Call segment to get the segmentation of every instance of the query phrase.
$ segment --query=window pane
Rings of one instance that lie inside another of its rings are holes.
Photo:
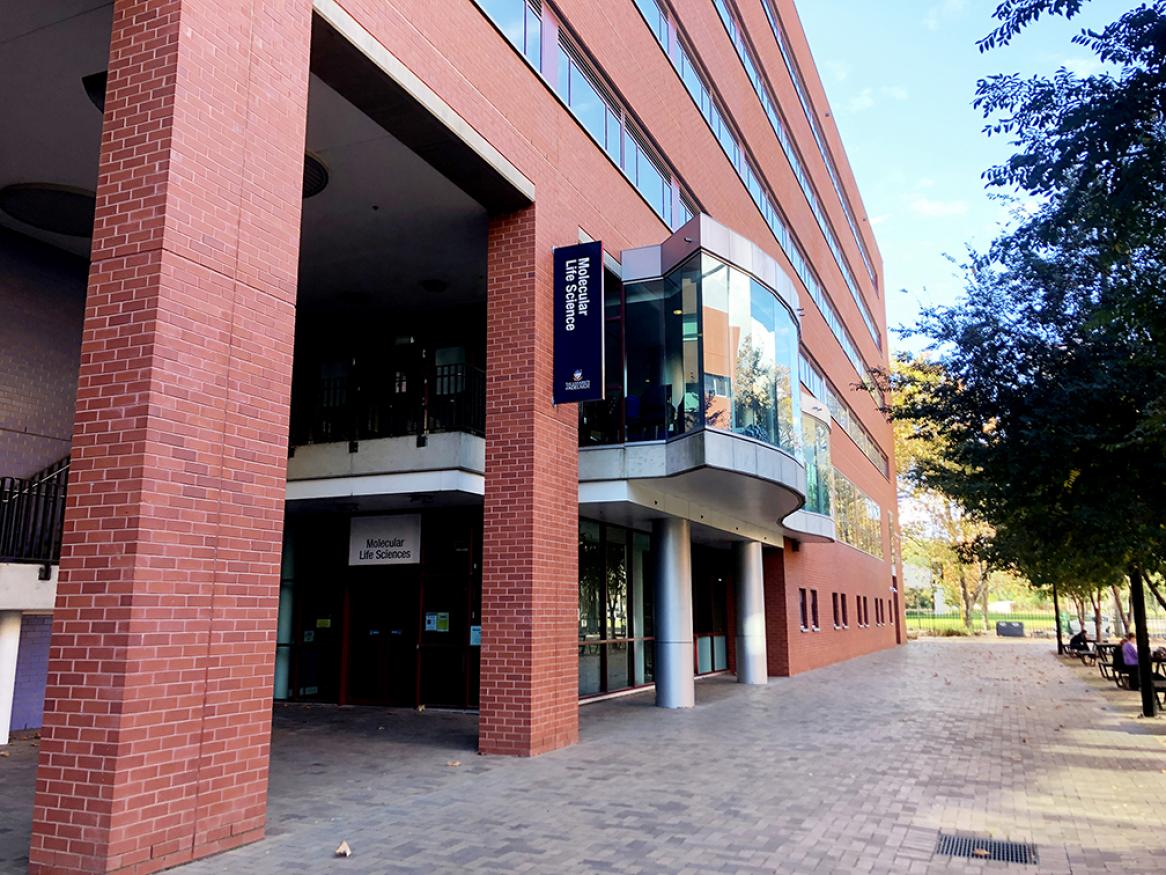
[[[698,313],[700,258],[696,257],[667,277],[665,287],[668,294],[666,309],[667,378],[670,386],[669,401],[671,413],[669,435],[681,434],[696,428],[703,422],[701,372],[699,357],[700,342]]]
[[[602,692],[601,651],[602,645],[596,644],[581,645],[579,649],[579,696],[593,695]]]
[[[558,49],[558,56],[556,90],[560,97],[569,104],[569,84],[571,63],[568,55],[564,48],[560,45]]]
[[[524,37],[525,29],[524,25],[527,7],[525,0],[479,0],[479,4],[512,44],[520,51],[524,51]]]
[[[630,666],[632,647],[627,643],[607,644],[607,659],[606,692],[614,692],[631,686],[631,679]]]
[[[535,10],[527,6],[526,13],[526,28],[525,55],[537,69],[541,69],[541,43],[542,33],[540,16]]]
[[[800,436],[800,392],[797,385],[796,372],[798,357],[798,330],[793,316],[771,296],[775,306],[775,374],[777,413],[777,444],[799,455],[801,445]]]
[[[628,441],[658,440],[666,437],[670,418],[669,379],[667,371],[665,343],[665,296],[660,281],[630,285],[626,287],[626,307],[627,385],[626,422]]]
[[[701,294],[702,306],[702,327],[704,378],[704,414],[707,427],[729,430],[731,426],[731,382],[729,376],[733,371],[735,341],[731,340],[729,321],[729,269],[725,264],[704,256]]]
[[[602,611],[601,606],[604,568],[603,556],[600,551],[600,524],[583,519],[580,523],[579,591],[579,640],[599,639],[601,632]]]
[[[606,105],[595,88],[575,63],[571,61],[569,78],[569,105],[583,125],[600,143],[604,143],[606,123],[605,119],[607,110]]]
[[[616,639],[628,637],[628,587],[626,530],[607,526],[606,557],[605,631],[605,639]]]
[[[609,155],[617,164],[621,166],[621,123],[618,116],[608,110],[606,117],[607,125],[605,148]]]
[[[665,183],[663,177],[652,161],[647,157],[641,148],[638,155],[637,166],[637,186],[659,215],[663,216],[664,210]]]

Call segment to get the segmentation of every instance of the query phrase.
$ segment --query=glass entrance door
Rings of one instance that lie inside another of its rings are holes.
[[[694,657],[696,675],[728,670],[727,635],[727,604],[730,579],[724,569],[731,567],[731,556],[727,551],[693,547],[693,585]]]
[[[414,568],[360,569],[349,584],[346,611],[346,629],[347,701],[353,704],[377,704],[415,707],[418,703],[418,671],[419,597],[420,590],[418,572]]]

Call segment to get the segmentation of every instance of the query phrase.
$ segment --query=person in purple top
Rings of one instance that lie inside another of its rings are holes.
[[[1134,690],[1138,689],[1139,678],[1138,671],[1138,656],[1134,633],[1130,632],[1124,638],[1120,648],[1121,660],[1124,670],[1129,676],[1129,689]]]

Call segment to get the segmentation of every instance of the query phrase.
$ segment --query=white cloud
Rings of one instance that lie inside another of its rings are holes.
[[[877,105],[873,88],[866,88],[851,98],[848,104],[849,111],[853,113],[862,112],[870,109]]]
[[[944,0],[930,7],[923,21],[924,27],[931,31],[939,31],[945,21],[958,17],[964,12],[967,4],[966,0]]]
[[[886,223],[894,217],[890,214],[879,214],[881,215],[874,216],[870,218],[869,223],[872,227],[877,227]]]
[[[905,87],[898,85],[892,86],[866,87],[850,98],[846,108],[852,113],[863,112],[874,108],[884,101],[906,102],[911,98],[909,92]]]
[[[927,177],[922,177],[915,184],[915,189],[931,189],[935,187],[936,183],[934,179]]]
[[[928,218],[946,218],[966,215],[969,210],[968,202],[961,200],[937,200],[917,195],[912,197],[909,203],[910,209],[918,215]]]
[[[832,60],[826,62],[824,66],[831,74],[836,81],[842,82],[849,78],[851,71],[850,65],[844,61]]]

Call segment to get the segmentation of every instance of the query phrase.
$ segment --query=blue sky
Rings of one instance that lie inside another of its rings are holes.
[[[960,277],[944,253],[963,258],[966,243],[981,248],[991,241],[1006,220],[1011,207],[991,198],[980,175],[1013,152],[1005,139],[983,135],[984,120],[972,105],[977,78],[999,72],[1050,73],[1062,65],[1085,75],[1099,69],[1093,55],[1070,41],[1082,27],[1099,27],[1122,11],[1112,0],[1101,0],[1086,7],[1086,13],[1068,22],[1061,18],[1044,19],[1009,46],[980,55],[975,42],[991,30],[996,0],[799,0],[798,7],[885,262],[888,322],[891,327],[914,323],[921,306],[955,302],[960,290]],[[907,344],[892,333],[892,350]]]

